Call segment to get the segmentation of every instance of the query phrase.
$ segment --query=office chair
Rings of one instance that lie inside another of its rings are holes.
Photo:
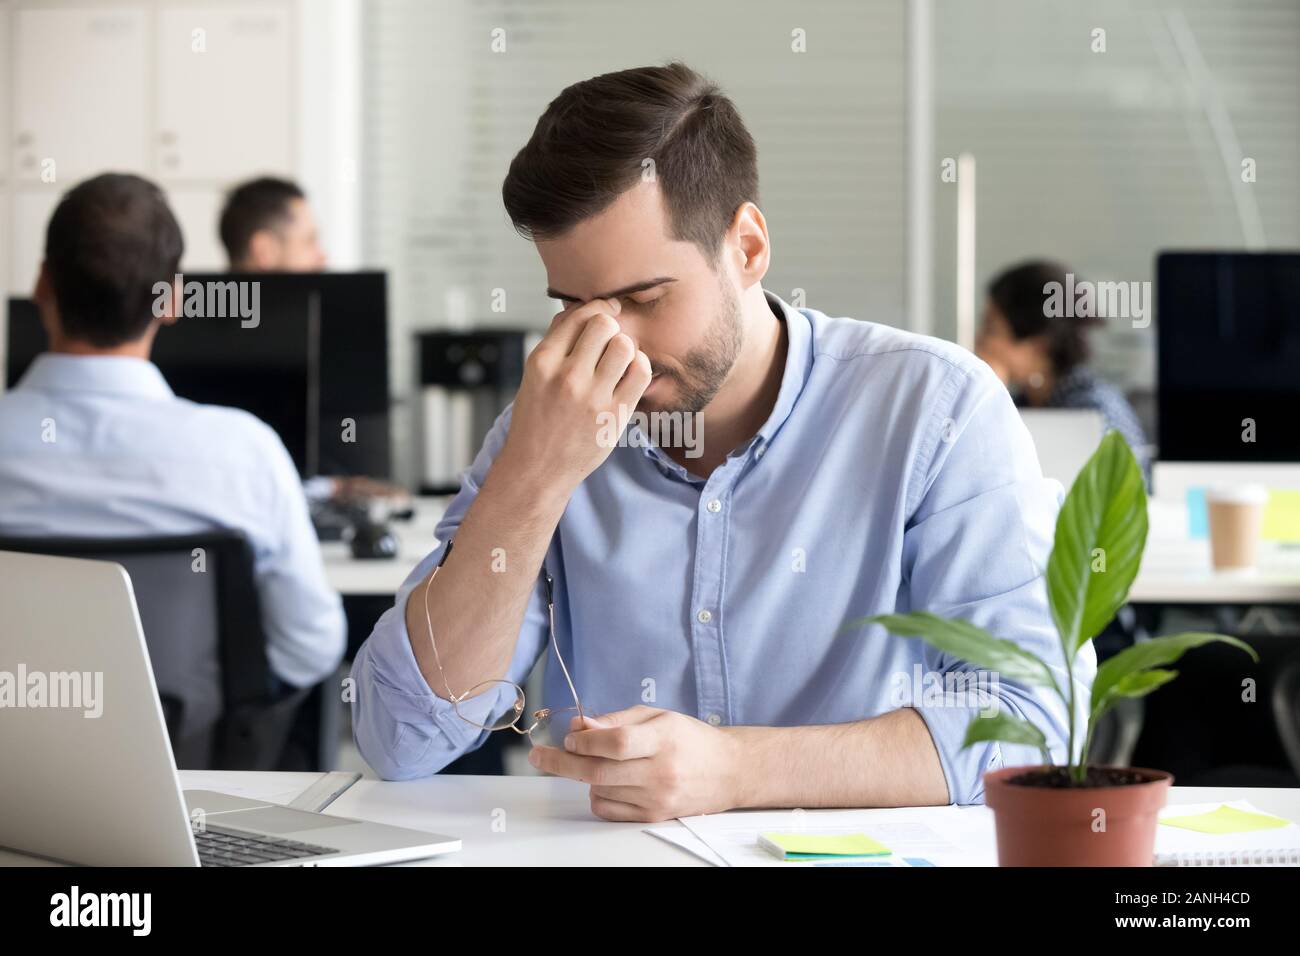
[[[1275,722],[1282,746],[1295,774],[1300,778],[1300,659],[1292,659],[1280,670],[1273,688],[1272,701]]]
[[[112,561],[122,564],[131,580],[177,766],[184,769],[277,770],[291,729],[313,687],[275,695],[267,656],[250,546],[241,532],[221,530],[178,536],[129,538],[17,538],[0,536],[0,550]],[[94,627],[94,608],[86,608],[86,627]]]

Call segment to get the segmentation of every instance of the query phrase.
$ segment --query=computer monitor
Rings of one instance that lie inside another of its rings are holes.
[[[1158,410],[1158,448],[1161,461],[1234,462],[1300,462],[1300,290],[1300,253],[1168,252],[1157,258]]]
[[[177,395],[201,403],[242,408],[264,421],[278,433],[302,475],[362,475],[390,478],[386,275],[381,271],[348,273],[185,273],[186,288],[209,288],[209,283],[257,283],[257,315],[248,319],[234,311],[227,317],[191,316],[159,331],[151,356]],[[34,302],[15,298],[9,300],[6,380],[11,388],[47,343]]]

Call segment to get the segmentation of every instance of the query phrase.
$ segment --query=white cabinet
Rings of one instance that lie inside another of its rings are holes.
[[[52,186],[34,186],[17,190],[12,195],[12,227],[10,239],[11,261],[9,289],[11,295],[29,297],[33,292],[39,268],[44,256],[45,237],[49,219],[63,191]]]
[[[11,239],[6,228],[0,228],[0,328],[3,328],[4,319],[3,315],[7,310],[6,301],[9,296],[16,294],[9,279],[10,268],[9,257],[9,251],[11,247]],[[6,190],[0,187],[0,225],[9,224],[9,198]],[[0,336],[0,351],[4,351],[3,336]],[[0,382],[0,388],[4,383]]]
[[[0,194],[4,191],[4,182],[10,167],[10,158],[14,142],[10,126],[10,97],[8,93],[10,78],[2,74],[9,72],[12,63],[9,20],[11,13],[8,4],[0,0],[0,145],[0,176]],[[0,238],[0,253],[3,253],[5,238]],[[3,284],[3,266],[0,265],[0,285]],[[0,254],[0,263],[5,260]],[[2,223],[8,220],[0,219]]]
[[[287,174],[293,169],[293,117],[294,63],[290,9],[280,4],[261,4],[206,8],[164,8],[158,15],[157,172],[164,179],[227,179],[263,173]]]
[[[58,181],[69,184],[93,172],[104,170],[147,172],[150,168],[148,115],[149,37],[144,9],[112,6],[81,8],[30,7],[20,4],[14,6],[12,24],[14,57],[12,102],[12,169],[18,181],[40,181],[45,164],[53,159]]]
[[[225,193],[215,188],[201,187],[175,187],[168,190],[169,203],[180,225],[185,243],[185,250],[182,260],[182,269],[187,272],[222,271],[226,269],[226,256],[218,236],[218,218]]]

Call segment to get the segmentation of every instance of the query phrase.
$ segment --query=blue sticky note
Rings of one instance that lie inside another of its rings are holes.
[[[1188,520],[1189,536],[1192,540],[1209,538],[1208,520],[1208,513],[1205,488],[1201,487],[1189,487],[1186,492],[1186,498],[1188,510]]]

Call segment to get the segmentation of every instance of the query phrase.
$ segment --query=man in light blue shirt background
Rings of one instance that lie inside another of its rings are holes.
[[[1034,750],[993,742],[961,747],[970,718],[995,707],[1040,725],[1057,760],[1065,759],[1065,713],[1046,696],[877,627],[844,627],[865,615],[919,609],[966,619],[1043,657],[1066,680],[1043,580],[1062,489],[1042,477],[1032,443],[1005,389],[985,363],[951,343],[791,306],[762,288],[773,248],[759,207],[755,146],[730,100],[687,66],[672,64],[596,77],[561,92],[511,166],[502,193],[513,224],[537,244],[553,295],[566,304],[529,360],[515,404],[497,421],[436,533],[442,544],[414,570],[354,662],[353,730],[362,753],[385,778],[402,779],[435,773],[512,719],[526,732],[535,709],[581,706],[587,716],[558,721],[550,746],[534,733],[533,765],[589,784],[593,813],[610,820],[655,820],[740,807],[888,806],[980,802],[983,771],[1039,760]],[[647,445],[632,411],[700,416],[702,443]],[[544,700],[519,707],[515,688],[545,654]],[[976,681],[986,694],[928,694],[925,688],[955,677]],[[1088,648],[1073,671],[1083,700],[1096,665]],[[630,425],[616,448],[599,435],[610,415]],[[549,638],[549,593],[554,595],[554,643]]]
[[[154,316],[155,282],[173,282],[183,247],[179,228],[158,187],[135,176],[109,174],[88,180],[69,191],[52,216],[36,297],[51,349],[37,358],[19,383],[0,398],[0,533],[12,536],[141,537],[226,528],[242,531],[251,544],[270,666],[280,681],[305,688],[333,673],[344,651],[345,627],[340,598],[329,588],[298,474],[285,447],[271,428],[244,411],[196,404],[176,397],[148,355],[158,329],[174,319]]]

